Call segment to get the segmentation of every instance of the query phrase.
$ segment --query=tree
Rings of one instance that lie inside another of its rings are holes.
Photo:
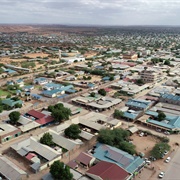
[[[75,124],[70,125],[67,129],[66,128],[64,132],[67,137],[70,138],[75,139],[79,138],[79,133],[80,135],[81,131],[79,127],[79,125]]]
[[[136,82],[138,84],[143,84],[143,80],[141,79],[137,79]]]
[[[166,117],[166,115],[161,111],[159,112],[158,113],[157,119],[160,121],[164,120]]]
[[[18,121],[20,117],[20,113],[18,111],[14,111],[9,114],[10,121],[12,124],[16,124]]]
[[[71,110],[69,108],[65,108],[63,104],[59,103],[54,106],[48,106],[48,111],[50,111],[52,116],[56,122],[60,122],[64,120],[68,120],[70,115],[71,115]]]
[[[21,108],[22,106],[22,104],[18,103],[16,105],[15,103],[15,108]]]
[[[169,60],[165,60],[164,65],[168,65],[169,66],[170,65],[170,61]]]
[[[103,96],[106,96],[106,91],[104,89],[100,89],[99,91],[98,89],[98,93]]]
[[[114,76],[110,76],[110,79],[108,80],[113,81],[114,80]]]
[[[96,93],[95,95],[95,92],[91,92],[90,95],[91,97],[95,97]]]
[[[135,146],[129,143],[127,140],[130,134],[127,130],[119,129],[115,129],[111,130],[107,129],[104,129],[100,130],[97,140],[101,143],[111,145],[109,146],[113,146],[117,148],[125,151],[131,154],[135,154],[136,153],[135,148]]]
[[[40,143],[50,146],[54,144],[53,140],[51,139],[53,139],[52,135],[48,132],[44,134],[40,139]]]
[[[169,151],[170,149],[170,145],[169,145],[166,143],[160,142],[162,143],[157,143],[153,148],[150,153],[151,155],[152,156],[156,158],[157,159],[163,158],[162,157],[165,151]]]
[[[119,118],[123,117],[124,113],[125,112],[120,111],[116,109],[115,108],[114,115],[113,113],[114,118]]]
[[[53,161],[55,162],[51,165],[50,170],[50,172],[54,179],[57,180],[71,180],[73,179],[73,175],[70,171],[70,168],[67,166],[62,162],[58,161]]]

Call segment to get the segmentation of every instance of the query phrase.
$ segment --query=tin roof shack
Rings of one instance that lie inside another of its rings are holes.
[[[3,123],[4,124],[0,124],[0,143],[3,143],[9,141],[9,140],[19,136],[21,134],[21,130],[9,124]]]
[[[27,173],[21,169],[16,165],[8,159],[5,157],[1,155],[0,156],[0,174],[1,174],[7,179],[11,180],[15,179],[18,180],[22,180],[27,178]]]

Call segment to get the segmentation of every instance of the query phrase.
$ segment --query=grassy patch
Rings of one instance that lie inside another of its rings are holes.
[[[0,90],[0,96],[6,96],[10,94],[10,93],[6,91]]]

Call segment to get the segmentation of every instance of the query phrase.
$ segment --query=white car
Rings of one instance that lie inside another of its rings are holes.
[[[165,174],[164,172],[160,172],[158,176],[159,178],[163,178]]]
[[[167,155],[169,152],[170,151],[165,150],[164,155]]]
[[[144,135],[144,133],[142,132],[138,135],[141,137],[145,136]]]
[[[171,158],[169,157],[167,157],[165,161],[166,163],[170,162]]]

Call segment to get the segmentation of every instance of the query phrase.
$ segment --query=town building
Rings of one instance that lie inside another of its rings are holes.
[[[144,70],[140,72],[141,79],[142,79],[144,83],[148,83],[157,82],[160,80],[161,74],[160,72],[156,72],[152,70],[148,70],[146,67]]]
[[[108,162],[113,163],[124,169],[126,171],[131,174],[135,174],[135,173],[140,171],[144,166],[145,162],[144,161],[141,157],[137,156],[130,155],[130,154],[126,152],[111,146],[105,144],[97,143],[95,148],[94,151],[93,156],[102,161],[104,161]]]
[[[86,175],[87,175],[93,179],[96,180],[104,180],[108,179],[111,180],[109,179],[116,180],[126,180],[130,179],[130,175],[127,171],[115,164],[110,162],[102,161],[96,164],[96,165],[91,167],[86,173]]]
[[[13,179],[20,180],[27,179],[28,177],[26,172],[20,168],[15,164],[12,162],[7,158],[2,155],[0,155],[0,179],[4,179],[13,180]]]
[[[8,141],[19,136],[21,134],[21,130],[9,124],[3,123],[1,123],[0,126],[0,143],[3,143]]]

